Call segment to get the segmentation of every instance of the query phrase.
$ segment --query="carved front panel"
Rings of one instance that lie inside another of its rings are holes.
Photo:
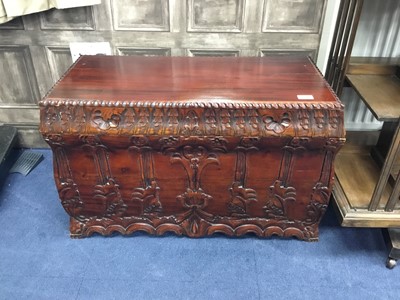
[[[73,218],[73,234],[78,236],[90,234],[95,231],[106,235],[116,230],[125,234],[138,230],[161,234],[168,231],[195,237],[220,232],[232,235],[240,235],[251,231],[263,236],[274,234],[312,240],[317,238],[317,226],[327,207],[331,188],[332,160],[342,142],[337,139],[325,140],[321,138],[314,139],[282,138],[261,138],[257,137],[241,138],[216,136],[202,137],[168,136],[162,137],[139,135],[116,139],[111,136],[81,135],[78,139],[73,136],[61,138],[57,135],[49,135],[47,139],[54,150],[56,177],[62,205]],[[318,167],[309,168],[310,164]]]

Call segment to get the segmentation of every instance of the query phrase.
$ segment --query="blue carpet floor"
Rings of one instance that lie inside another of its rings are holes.
[[[53,180],[51,154],[49,150],[37,150],[46,158],[27,177],[17,174],[9,175],[0,194],[0,299],[309,299],[400,299],[400,266],[392,270],[385,269],[386,251],[380,229],[360,229],[340,227],[330,206],[320,227],[320,242],[309,243],[293,239],[285,240],[277,238],[261,239],[251,236],[243,238],[228,238],[222,235],[199,239],[193,239],[171,235],[155,237],[140,233],[129,237],[115,236],[107,238],[96,236],[86,239],[74,240],[69,238],[68,219],[59,202]]]

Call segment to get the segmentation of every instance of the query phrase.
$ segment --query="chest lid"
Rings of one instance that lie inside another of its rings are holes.
[[[312,62],[306,57],[295,56],[254,57],[170,57],[82,56],[77,61],[57,83],[45,98],[41,101],[41,105],[53,104],[51,105],[74,104],[93,106],[131,106],[135,104],[173,105],[183,106],[192,105],[206,106],[214,104],[241,104],[245,107],[254,105],[283,104],[301,104],[314,106],[341,107],[340,103]]]

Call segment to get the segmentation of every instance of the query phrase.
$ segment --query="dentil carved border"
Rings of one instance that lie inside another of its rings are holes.
[[[229,106],[219,109],[212,107],[193,108],[168,106],[164,107],[152,106],[123,107],[99,109],[95,107],[73,105],[49,106],[41,108],[41,133],[91,134],[104,133],[111,135],[161,135],[196,136],[210,136],[214,135],[229,136],[257,136],[261,137],[272,136],[327,136],[340,137],[344,135],[343,120],[343,112],[341,108],[324,109],[320,106],[296,104],[297,109],[287,110],[286,105],[272,104],[266,104],[259,108],[247,104],[242,106]]]

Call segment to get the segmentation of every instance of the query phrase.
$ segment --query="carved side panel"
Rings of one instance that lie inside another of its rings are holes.
[[[72,217],[80,221],[84,221],[85,217],[81,213],[84,206],[84,202],[81,199],[77,184],[75,182],[72,176],[71,169],[69,165],[68,158],[63,147],[63,139],[61,135],[47,135],[45,139],[53,148],[54,168],[55,174],[55,178],[57,185],[59,196],[63,207],[68,214]]]
[[[325,1],[321,0],[265,0],[264,15],[262,29],[263,32],[295,32],[314,33],[318,33],[320,29]]]
[[[157,182],[154,170],[154,165],[152,153],[152,149],[149,145],[147,137],[142,136],[135,136],[131,138],[131,142],[132,146],[127,151],[133,152],[139,155],[139,162],[141,174],[142,183],[142,187],[138,187],[133,190],[132,195],[132,201],[137,201],[141,203],[141,215],[147,216],[157,214],[162,211],[162,206],[159,197],[159,191],[160,189]]]
[[[114,29],[117,30],[150,31],[169,31],[170,29],[168,0],[149,0],[145,1],[141,0],[113,0],[111,3],[112,9]]]
[[[227,0],[223,1],[213,0],[187,0],[188,14],[187,20],[188,20],[187,30],[190,32],[242,32],[244,11],[245,0]]]
[[[333,163],[335,155],[339,149],[343,146],[344,142],[343,140],[333,139],[329,139],[324,147],[325,153],[324,159],[321,170],[320,176],[312,191],[310,203],[306,208],[308,217],[306,222],[311,224],[315,224],[319,222],[324,214],[328,206],[330,194],[331,194],[333,171]]]
[[[28,46],[0,46],[0,69],[2,74],[7,75],[1,77],[0,94],[0,103],[34,104],[40,99],[38,87],[30,53]]]
[[[257,201],[257,194],[255,190],[250,188],[246,187],[247,165],[247,156],[248,152],[260,150],[256,146],[256,145],[260,138],[242,138],[240,145],[236,149],[236,156],[235,174],[234,181],[231,188],[229,190],[231,197],[230,201],[228,203],[228,214],[233,217],[248,217],[248,208],[252,203]]]
[[[93,18],[93,12],[91,6],[81,7],[66,9],[54,9],[40,13],[40,19],[41,29],[44,30],[95,30],[95,26]]]
[[[82,148],[92,155],[98,178],[98,183],[95,187],[94,185],[93,198],[104,204],[103,215],[100,217],[111,218],[115,218],[123,216],[128,206],[124,202],[120,193],[119,186],[116,181],[112,176],[109,161],[109,154],[107,149],[101,142],[98,136],[80,136],[83,143]]]
[[[305,150],[304,145],[308,143],[310,139],[304,138],[293,138],[289,144],[283,148],[283,155],[278,178],[273,185],[269,187],[269,198],[267,199],[267,203],[264,209],[267,217],[281,219],[291,219],[288,215],[288,208],[296,202],[296,189],[291,184],[291,179],[295,161],[296,153]]]

